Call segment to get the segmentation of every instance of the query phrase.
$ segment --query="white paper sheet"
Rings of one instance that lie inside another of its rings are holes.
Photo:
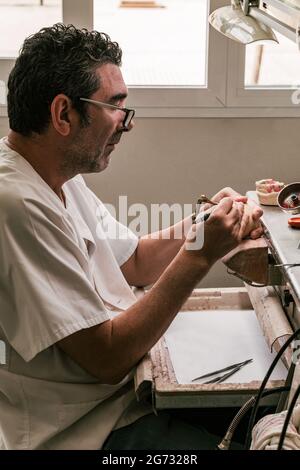
[[[267,344],[253,310],[233,310],[227,311],[221,310],[194,312],[180,312],[174,320],[165,334],[166,341],[177,380],[181,384],[191,383],[192,379],[224,367],[253,358],[253,362],[247,365],[222,383],[240,383],[263,379],[275,355],[269,351]],[[276,380],[285,379],[287,370],[280,360],[270,379]],[[192,383],[204,383],[203,379]]]

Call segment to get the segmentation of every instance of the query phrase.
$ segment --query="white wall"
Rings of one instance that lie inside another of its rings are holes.
[[[130,134],[125,135],[112,156],[110,166],[104,173],[86,176],[86,180],[90,186],[103,201],[114,204],[118,203],[118,195],[128,195],[128,203],[141,202],[146,204],[167,202],[192,203],[201,194],[213,195],[219,188],[230,185],[242,193],[254,187],[255,180],[270,177],[286,182],[290,182],[300,180],[300,165],[298,159],[298,151],[300,140],[300,119],[186,119],[145,119],[136,119],[136,126]],[[224,268],[217,264],[201,285],[209,287],[239,285],[239,281],[227,275]],[[7,121],[0,118],[0,137],[7,133]]]
[[[1,137],[7,133],[8,129],[8,124],[7,119],[3,118],[0,118],[0,137]]]

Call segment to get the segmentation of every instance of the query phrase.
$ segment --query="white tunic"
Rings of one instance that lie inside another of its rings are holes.
[[[134,252],[138,243],[137,237],[112,217],[101,202],[86,186],[80,175],[64,184],[63,189],[66,200],[66,208],[58,197],[24,158],[8,148],[2,138],[0,145],[0,338],[6,345],[6,364],[0,367],[0,439],[5,449],[99,449],[111,430],[130,423],[151,410],[135,402],[131,373],[117,385],[102,385],[56,346],[56,342],[75,332],[102,323],[112,316],[107,304],[118,310],[125,310],[135,302],[136,298],[119,268]]]

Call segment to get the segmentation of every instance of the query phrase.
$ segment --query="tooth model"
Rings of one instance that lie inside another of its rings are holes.
[[[256,182],[256,191],[260,204],[265,205],[277,205],[277,198],[278,194],[285,185],[282,182],[276,181],[273,179],[263,179]]]

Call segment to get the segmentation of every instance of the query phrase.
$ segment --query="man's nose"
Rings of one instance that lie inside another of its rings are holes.
[[[128,131],[131,131],[135,125],[135,123],[134,119],[132,119],[128,127]]]
[[[132,130],[132,129],[135,125],[135,121],[132,119],[129,125],[130,126],[124,127],[124,126],[123,122],[125,121],[120,122],[117,128],[117,131],[120,132],[128,132]]]

